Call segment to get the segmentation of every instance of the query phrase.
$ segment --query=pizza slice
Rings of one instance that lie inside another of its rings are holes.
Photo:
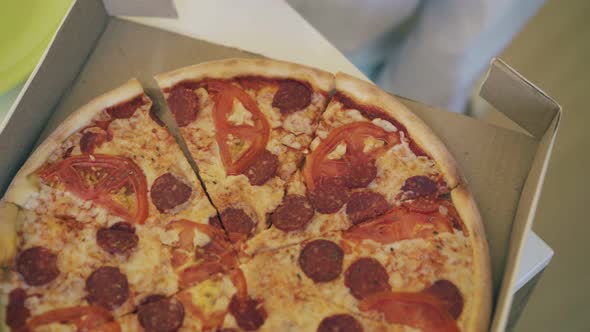
[[[186,218],[207,224],[210,217],[215,216],[215,210],[208,201],[195,174],[170,133],[155,115],[151,107],[152,103],[144,93],[139,82],[133,80],[120,87],[97,98],[81,108],[62,123],[35,151],[14,179],[3,200],[26,209],[58,216],[71,216],[81,222],[90,221],[94,224],[109,225],[118,220],[136,224],[165,224],[172,218]]]
[[[251,255],[260,251],[269,250],[296,243],[332,231],[345,229],[382,214],[401,204],[402,200],[410,198],[412,187],[426,183],[422,188],[432,195],[447,193],[462,182],[453,159],[444,146],[425,124],[394,97],[380,90],[376,86],[343,74],[336,74],[335,92],[322,116],[302,169],[289,181],[284,199],[270,217],[272,226],[249,241],[244,251]]]
[[[416,212],[402,206],[394,208],[384,215],[367,221],[342,232],[334,232],[281,249],[259,253],[241,266],[247,279],[250,292],[260,289],[270,294],[277,293],[287,296],[303,296],[328,303],[343,310],[396,328],[409,327],[430,331],[447,331],[474,330],[487,324],[490,280],[485,270],[481,270],[477,251],[471,243],[461,220],[476,217],[477,213],[462,189],[458,189],[448,197],[439,197],[434,203],[441,209],[429,212]],[[453,201],[465,208],[460,214],[453,208]],[[257,276],[249,280],[249,274]]]
[[[198,166],[200,175],[214,204],[220,213],[221,221],[231,240],[242,243],[251,236],[269,227],[267,217],[282,201],[286,182],[296,171],[311,140],[320,114],[324,110],[333,81],[333,75],[319,70],[284,62],[261,59],[229,59],[199,64],[156,76],[157,80],[167,99],[168,104],[191,154]]]
[[[3,281],[6,288],[1,302],[7,304],[7,325],[14,330],[27,326],[32,330],[41,321],[50,321],[55,318],[54,325],[59,325],[61,317],[83,312],[89,314],[105,312],[110,316],[120,316],[133,311],[139,300],[154,291],[164,294],[174,294],[178,289],[178,282],[171,263],[171,256],[160,242],[160,234],[156,228],[138,227],[126,222],[119,222],[107,228],[93,225],[83,224],[74,219],[47,215],[40,215],[35,212],[23,210],[18,214],[19,232],[25,235],[18,240],[18,252],[11,267],[11,271]]]

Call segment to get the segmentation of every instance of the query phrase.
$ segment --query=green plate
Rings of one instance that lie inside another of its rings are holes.
[[[70,5],[73,0],[2,0],[0,7],[0,95],[26,79],[33,69],[42,55]]]

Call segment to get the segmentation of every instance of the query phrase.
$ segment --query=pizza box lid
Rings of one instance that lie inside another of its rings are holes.
[[[502,331],[506,326],[523,247],[535,216],[541,190],[559,123],[561,108],[554,100],[499,59],[492,61],[480,93],[481,97],[506,118],[516,130],[497,126],[462,115],[441,110],[407,99],[401,99],[427,123],[444,142],[460,164],[480,209],[484,222],[491,251],[494,295],[494,312],[490,330]],[[256,57],[260,55],[195,39],[110,16],[100,0],[74,2],[47,50],[0,127],[0,159],[3,166],[0,172],[0,196],[4,193],[11,179],[36,145],[40,142],[69,114],[93,98],[125,82],[132,77],[137,77],[148,90],[154,89],[151,78],[154,74],[209,60],[232,57]],[[362,76],[358,71],[352,75]]]

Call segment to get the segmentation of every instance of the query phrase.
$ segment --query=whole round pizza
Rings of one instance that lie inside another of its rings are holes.
[[[156,76],[180,135],[172,135],[136,79],[97,98],[73,113],[36,149],[14,179],[0,204],[0,260],[5,268],[2,284],[3,325],[13,331],[481,331],[488,327],[491,297],[490,266],[485,234],[479,213],[452,156],[431,130],[398,100],[371,84],[340,73],[334,74],[290,63],[260,59],[229,59],[199,64]]]

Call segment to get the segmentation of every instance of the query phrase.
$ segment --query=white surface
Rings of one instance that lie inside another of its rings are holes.
[[[366,79],[363,74],[316,30],[290,7],[286,2],[277,0],[258,0],[246,1],[224,0],[209,1],[175,0],[179,19],[136,17],[124,17],[132,21],[152,26],[208,41],[260,54],[277,59],[285,60],[319,68],[332,72],[342,71],[354,76]]]
[[[542,271],[549,263],[554,253],[552,249],[538,236],[531,230],[524,246],[513,292],[516,292],[532,279],[536,275]]]
[[[133,21],[213,42],[230,46],[276,58],[300,63],[328,70],[332,72],[343,71],[364,79],[364,75],[312,27],[283,1],[259,0],[244,2],[226,0],[210,1],[192,2],[188,0],[177,0],[176,4],[180,19],[126,18]],[[545,267],[551,259],[553,252],[535,233],[531,232],[525,245],[514,291],[518,290]],[[20,85],[0,97],[0,122],[1,124],[24,85]],[[224,15],[211,15],[211,13],[224,13]],[[284,38],[288,38],[289,43],[284,43]]]

